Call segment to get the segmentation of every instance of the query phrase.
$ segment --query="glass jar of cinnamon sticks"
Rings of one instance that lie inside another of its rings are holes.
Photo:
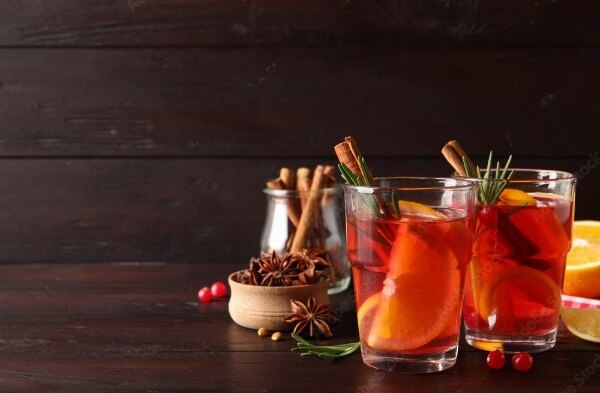
[[[305,249],[309,252],[326,251],[331,266],[329,294],[338,293],[346,289],[350,282],[350,270],[345,251],[345,236],[343,202],[340,189],[336,185],[333,166],[318,165],[313,171],[308,168],[299,168],[295,171],[288,168],[281,168],[279,177],[268,182],[265,191],[268,203],[265,222],[261,238],[261,252],[275,251],[280,253],[289,252],[297,252]]]

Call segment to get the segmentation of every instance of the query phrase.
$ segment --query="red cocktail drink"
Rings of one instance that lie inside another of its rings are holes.
[[[436,179],[404,180],[394,179],[389,188],[346,187],[347,229],[348,257],[352,265],[362,355],[366,364],[378,368],[408,372],[426,372],[442,370],[454,365],[459,335],[465,275],[471,256],[474,189],[469,183],[442,182]],[[398,205],[399,216],[374,214],[371,201],[389,200]],[[397,193],[399,199],[389,198],[391,192]]]
[[[473,259],[470,265],[465,291],[464,316],[467,342],[476,347],[487,350],[500,349],[509,352],[524,351],[535,352],[549,349],[554,345],[561,301],[560,297],[564,273],[566,257],[571,245],[571,230],[573,218],[573,203],[574,179],[570,174],[559,172],[516,170],[516,175],[494,204],[479,204],[477,211],[477,219],[473,245]]]

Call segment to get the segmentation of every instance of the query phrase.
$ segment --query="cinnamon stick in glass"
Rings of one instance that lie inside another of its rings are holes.
[[[294,226],[297,227],[299,224],[300,218],[300,214],[297,206],[294,206],[293,202],[286,198],[285,202],[287,206],[288,217]],[[270,180],[266,183],[267,189],[278,190],[287,190],[286,185],[284,181],[279,177],[278,178]]]
[[[347,166],[353,173],[358,175],[362,177],[361,173],[362,174],[358,160],[362,155],[355,140],[352,136],[345,137],[345,141],[335,145],[334,149],[339,161]],[[373,184],[373,178],[369,170],[367,168],[367,179],[365,179],[368,184]]]
[[[317,211],[320,207],[321,195],[320,190],[321,190],[324,177],[323,174],[324,167],[322,165],[318,165],[314,171],[309,196],[303,209],[293,242],[290,249],[292,252],[299,251],[305,248],[313,227],[313,220]]]
[[[310,169],[305,167],[297,168],[296,177],[296,187],[299,192],[300,199],[301,203],[301,210],[304,209],[308,195],[307,194],[311,187],[311,182]]]

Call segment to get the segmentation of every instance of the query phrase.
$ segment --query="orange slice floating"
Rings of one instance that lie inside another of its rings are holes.
[[[440,335],[455,314],[459,296],[460,276],[458,270],[451,270],[441,273],[413,273],[405,274],[393,280],[386,280],[368,333],[367,344],[374,349],[391,352],[412,350],[423,346]]]
[[[357,319],[359,327],[361,330],[367,327],[363,324],[365,323],[370,312],[374,310],[379,302],[381,298],[381,293],[378,292],[374,294],[367,298],[359,308],[357,314]]]
[[[409,214],[413,216],[418,216],[424,218],[436,220],[440,220],[446,218],[442,213],[426,205],[411,201],[399,200],[398,202],[398,206],[401,214]]]
[[[442,239],[438,232],[430,230],[429,227],[437,224],[429,224],[421,222],[416,222],[410,225],[406,232],[398,234],[394,242],[390,256],[389,272],[387,278],[394,280],[403,274],[410,273],[431,273],[435,275],[436,271],[446,271],[457,268],[458,263],[452,250]]]
[[[514,319],[520,318],[518,314],[519,310],[526,314],[530,310],[538,310],[539,316],[547,317],[558,313],[560,304],[560,289],[554,281],[542,272],[532,268],[523,266],[517,266],[502,270],[494,279],[482,288],[478,303],[478,310],[481,318],[489,322],[491,327],[495,326],[499,329],[514,329]],[[523,315],[523,318],[532,317],[531,315]]]
[[[430,229],[437,234],[444,243],[451,246],[459,265],[462,266],[470,261],[472,240],[472,233],[464,222],[458,221],[448,221],[448,223],[440,225],[416,224],[421,226],[418,229],[424,232]],[[431,221],[440,221],[449,219],[444,214],[426,205],[410,201],[398,200],[398,206],[401,214],[406,214]]]
[[[461,274],[458,268],[457,258],[450,245],[458,241],[466,241],[469,247],[462,247],[470,251],[470,233],[463,222],[436,222],[448,219],[445,215],[430,207],[419,203],[399,200],[398,204],[401,214],[409,215],[403,231],[398,232],[391,251],[389,267],[382,291],[367,298],[359,308],[357,315],[361,335],[366,335],[367,344],[374,349],[392,352],[413,350],[423,346],[437,337],[451,325],[456,318],[461,301],[460,296]]]
[[[536,205],[535,199],[527,193],[521,190],[509,188],[505,188],[501,194],[498,199],[498,205],[521,206],[532,206]]]
[[[460,302],[460,274],[454,254],[450,248],[432,232],[423,232],[419,230],[422,223],[416,222],[405,232],[398,235],[392,249],[389,270],[381,293],[368,298],[359,310],[359,318],[363,323],[369,310],[374,309],[372,321],[368,330],[367,344],[374,349],[385,351],[405,351],[419,348],[439,336],[456,312],[456,308]]]

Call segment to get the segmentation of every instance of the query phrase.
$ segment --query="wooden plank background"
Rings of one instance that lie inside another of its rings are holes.
[[[378,175],[445,175],[450,171],[438,153],[446,140],[458,137],[472,155],[481,160],[492,147],[499,155],[515,154],[515,165],[577,171],[581,175],[578,189],[577,218],[600,218],[600,133],[600,45],[599,2],[590,0],[555,1],[486,0],[324,0],[320,1],[226,0],[100,0],[44,2],[8,0],[0,3],[0,180],[0,262],[198,261],[245,263],[257,250],[265,206],[262,185],[280,167],[333,163],[332,145],[346,135],[355,134]]]

